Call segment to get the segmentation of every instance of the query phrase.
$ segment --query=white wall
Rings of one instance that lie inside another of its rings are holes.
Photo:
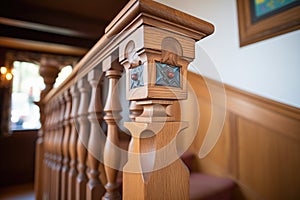
[[[196,59],[192,65],[201,71],[200,73],[212,78],[216,78],[211,67],[215,67],[224,83],[261,96],[300,108],[300,30],[292,32],[240,48],[239,43],[236,0],[156,0],[159,2],[208,21],[215,25],[215,33],[211,36],[197,43],[196,50]]]

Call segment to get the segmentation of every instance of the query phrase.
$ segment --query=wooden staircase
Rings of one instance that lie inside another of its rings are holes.
[[[42,126],[37,144],[36,171],[35,189],[36,193],[36,199],[74,199],[79,200],[102,199],[106,200],[117,199],[210,199],[218,198],[230,199],[234,183],[227,179],[210,176],[191,171],[191,175],[179,156],[176,142],[180,142],[177,136],[188,126],[187,122],[182,121],[181,116],[182,109],[179,102],[187,98],[187,66],[195,58],[195,43],[213,33],[214,27],[209,23],[151,0],[131,0],[105,30],[105,34],[98,42],[75,67],[72,74],[57,88],[44,95],[40,105],[42,117]],[[131,136],[128,148],[121,148],[120,132],[119,123],[121,119],[122,103],[127,100],[119,98],[122,92],[126,94],[126,99],[131,102],[129,107],[131,120],[124,123]],[[189,165],[193,157],[184,155],[183,160]],[[125,83],[119,84],[123,76],[127,77]]]

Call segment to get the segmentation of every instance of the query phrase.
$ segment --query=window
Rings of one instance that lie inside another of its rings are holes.
[[[11,125],[11,130],[37,129],[41,128],[40,119],[40,112],[39,107],[34,103],[40,101],[40,95],[41,91],[45,88],[44,80],[39,74],[39,66],[33,63],[16,61],[13,64],[13,74],[14,74],[12,90]],[[58,87],[69,75],[72,71],[72,66],[68,65],[68,66],[62,68],[55,82],[54,87]]]
[[[55,88],[59,86],[71,73],[72,71],[72,66],[68,65],[68,66],[63,67],[59,73],[57,78],[56,79],[56,80],[53,87]]]
[[[14,68],[13,73],[14,73],[12,93],[11,123],[11,130],[32,129],[39,129],[41,125],[40,122],[40,114],[39,107],[33,102],[38,102],[40,99],[40,93],[45,87],[43,79],[39,74],[39,66],[35,64],[26,62],[15,61],[13,64]]]

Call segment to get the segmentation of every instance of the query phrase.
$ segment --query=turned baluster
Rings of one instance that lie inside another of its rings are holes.
[[[70,128],[70,120],[71,102],[69,90],[66,90],[64,93],[65,105],[64,122],[63,120],[64,132],[62,144],[62,150],[63,158],[62,162],[63,164],[61,176],[62,177],[61,182],[61,199],[67,199],[67,195],[68,195],[67,191],[68,183],[69,161],[69,148]]]
[[[86,198],[86,191],[87,177],[86,173],[87,165],[86,167],[87,150],[86,148],[88,144],[88,141],[90,133],[90,125],[87,117],[88,113],[89,102],[90,96],[90,87],[86,79],[87,78],[83,78],[79,80],[78,84],[78,88],[81,96],[80,99],[78,114],[79,130],[79,135],[77,144],[78,162],[78,167],[77,165],[78,173],[76,185],[76,199],[79,200],[85,200]]]
[[[43,198],[43,194],[44,190],[43,185],[46,180],[46,169],[44,163],[45,157],[44,159],[45,153],[45,141],[46,135],[45,137],[46,131],[48,118],[45,117],[45,115],[50,114],[49,112],[45,110],[45,107],[40,104],[39,103],[40,113],[40,121],[42,126],[38,132],[38,138],[36,142],[36,146],[35,153],[36,151],[35,162],[35,178],[34,184],[35,192],[35,199],[40,200],[44,199]]]
[[[47,177],[46,176],[47,172],[42,170],[46,170],[45,166],[43,166],[45,152],[45,137],[44,139],[46,125],[46,121],[49,116],[48,117],[45,110],[44,112],[45,106],[45,105],[41,103],[41,101],[37,103],[40,109],[40,119],[42,127],[39,131],[38,135],[38,139],[36,142],[36,153],[35,176],[35,196],[37,200],[43,199],[43,193],[45,193],[44,189],[44,183],[48,181]],[[39,72],[42,77],[43,77],[46,88],[42,91],[41,96],[42,101],[45,96],[52,88],[59,71],[57,65],[53,65],[48,62],[47,63],[47,59],[42,59],[40,63],[40,67]]]
[[[53,85],[57,76],[59,72],[59,69],[57,63],[51,61],[45,57],[41,58],[40,63],[39,74],[43,77],[46,88],[41,92],[41,100],[45,97],[48,92],[53,88]],[[51,127],[55,127],[55,119],[54,119],[57,107],[53,106],[51,106],[53,110],[52,111],[53,117],[51,121],[52,125],[49,130],[49,140],[48,144],[49,148],[47,156],[48,156],[47,161],[48,162],[47,167],[48,171],[47,172],[49,177],[45,178],[44,182],[48,189],[47,190],[49,196],[51,193],[51,186],[48,180],[52,180],[51,172],[52,172],[55,155],[53,149],[53,135],[55,130]],[[38,171],[38,175],[37,179],[43,179],[41,178],[45,175]],[[43,121],[43,118],[48,116],[44,116],[42,112],[43,112],[43,107],[41,107],[41,121]],[[39,180],[38,180],[34,183],[36,184],[36,188],[39,188]],[[55,101],[51,103],[55,104]],[[38,193],[37,191],[37,195],[39,195]]]
[[[104,137],[101,137],[101,126],[102,117],[101,113],[102,111],[100,79],[101,77],[101,73],[99,69],[93,69],[88,75],[88,80],[90,84],[92,89],[91,98],[88,111],[89,113],[88,118],[90,122],[91,126],[90,131],[90,136],[88,146],[88,163],[89,169],[88,173],[89,179],[87,186],[87,199],[98,199],[103,196],[105,190],[102,184],[99,179],[100,173],[98,169],[100,164],[99,159],[101,159],[103,153],[104,143],[105,145]]]
[[[55,191],[54,190],[54,181],[55,183],[54,169],[56,160],[55,147],[55,140],[58,127],[57,125],[58,119],[58,104],[57,102],[53,100],[54,101],[50,102],[53,106],[53,115],[50,135],[49,142],[49,164],[48,162],[49,168],[49,176],[48,183],[49,199],[53,199]]]
[[[46,155],[48,159],[47,160],[47,177],[45,181],[45,185],[47,193],[45,195],[47,196],[44,198],[49,199],[51,199],[53,192],[53,184],[51,184],[53,180],[53,175],[54,157],[55,157],[54,152],[54,143],[56,127],[57,111],[57,106],[56,102],[52,101],[50,101],[48,105],[52,111],[51,112],[51,118],[49,124],[50,124],[48,137],[47,142],[47,147],[46,145],[47,151],[47,155]]]
[[[44,172],[43,176],[42,191],[43,189],[42,195],[42,199],[49,199],[49,193],[50,191],[48,185],[49,187],[50,169],[50,150],[51,134],[52,128],[51,130],[53,118],[53,109],[51,104],[45,107],[45,115],[47,115],[46,120],[45,118],[44,137],[44,157],[43,172]]]
[[[121,119],[120,115],[121,107],[119,100],[118,88],[117,83],[122,74],[123,67],[118,64],[115,60],[113,63],[112,57],[108,57],[107,59],[103,61],[103,69],[106,73],[106,77],[108,78],[109,82],[108,94],[107,96],[106,103],[104,109],[105,114],[104,119],[107,124],[107,137],[104,150],[104,159],[105,171],[107,178],[107,183],[105,186],[106,192],[103,199],[122,199],[118,190],[119,186],[117,183],[117,178],[118,170],[120,162],[120,156],[117,148],[115,148],[119,146],[119,139],[117,122]]]
[[[56,194],[55,187],[55,182],[56,178],[55,173],[55,168],[57,160],[56,149],[56,144],[58,128],[59,115],[58,113],[59,109],[59,105],[57,101],[58,100],[54,100],[54,105],[55,109],[54,112],[53,127],[51,135],[50,154],[50,182],[49,186],[50,192],[50,199],[56,198],[55,197],[55,192]]]
[[[77,85],[76,84],[71,86],[70,91],[72,98],[72,108],[70,116],[70,122],[71,128],[69,144],[70,162],[70,166],[68,184],[68,200],[73,200],[75,199],[76,189],[76,179],[78,172],[76,167],[77,163],[77,148],[78,128],[80,127],[76,127],[75,121],[77,120],[78,112],[78,108],[80,97],[77,87]]]
[[[63,96],[60,96],[58,100],[59,106],[58,118],[58,122],[57,124],[58,128],[55,139],[55,151],[56,155],[55,172],[55,177],[54,188],[55,186],[54,192],[55,190],[54,197],[55,199],[59,199],[60,198],[61,188],[61,179],[62,159],[63,159],[62,152],[62,144],[64,132],[63,121],[65,110],[65,98],[64,100]]]
[[[55,144],[56,140],[56,135],[58,128],[58,107],[59,109],[57,101],[53,100],[53,110],[54,108],[53,117],[52,128],[51,132],[50,141],[49,147],[50,151],[49,174],[50,177],[49,178],[49,199],[53,199],[54,197],[55,190],[54,184],[55,180],[55,176],[54,172],[56,160]]]

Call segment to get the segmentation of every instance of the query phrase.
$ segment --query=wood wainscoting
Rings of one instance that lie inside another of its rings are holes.
[[[34,170],[35,148],[35,144],[38,134],[38,130],[22,130],[18,131],[13,131],[12,135],[6,137],[4,136],[0,136],[0,188],[7,187],[13,185],[25,184],[29,183],[33,183],[34,179]]]
[[[260,97],[253,95],[225,85],[226,97],[226,116],[224,126],[220,137],[213,149],[206,157],[197,160],[197,169],[204,173],[220,176],[230,177],[235,180],[238,186],[236,193],[236,199],[300,199],[299,185],[300,175],[300,109],[292,107]],[[211,110],[212,103],[206,81],[199,75],[189,72],[188,79],[197,97],[200,108],[200,119],[199,128],[195,140],[191,147],[191,151],[198,154],[212,117]],[[215,87],[220,87],[219,83],[209,80],[209,84]]]

